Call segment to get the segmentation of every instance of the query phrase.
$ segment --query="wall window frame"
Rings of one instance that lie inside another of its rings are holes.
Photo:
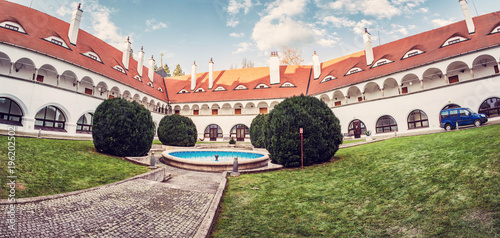
[[[47,130],[62,131],[66,132],[65,128],[66,122],[66,117],[62,111],[62,110],[55,106],[49,105],[39,110],[35,116],[35,129]],[[51,118],[52,116],[52,112],[54,113],[53,118]]]
[[[78,119],[76,128],[76,132],[79,133],[85,133],[90,134],[92,133],[92,129],[93,113],[85,113]],[[90,120],[86,118],[90,116]]]
[[[377,121],[376,126],[376,133],[380,133],[397,132],[398,130],[398,126],[396,121],[392,116],[388,115],[383,115],[385,116],[381,116]]]
[[[417,110],[414,110],[409,114],[407,119],[408,129],[416,129],[427,128],[429,127],[429,123],[427,114],[423,111],[419,109],[415,109]]]
[[[23,111],[17,102],[9,98],[5,97],[0,97],[0,124],[6,124],[13,125],[22,126]]]

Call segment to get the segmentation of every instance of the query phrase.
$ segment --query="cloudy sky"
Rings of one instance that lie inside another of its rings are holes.
[[[295,47],[301,52],[305,64],[312,64],[311,54],[316,50],[321,62],[363,50],[362,36],[365,26],[369,29],[375,46],[433,29],[444,25],[464,20],[458,0],[287,0],[155,0],[9,0],[33,8],[69,22],[72,11],[81,1],[83,13],[81,28],[120,49],[123,41],[129,36],[135,53],[143,46],[147,58],[153,55],[158,65],[163,53],[163,63],[169,65],[172,70],[178,63],[188,75],[194,60],[198,64],[198,72],[208,71],[208,63],[213,57],[215,70],[222,70],[240,66],[243,58],[253,61],[256,66],[266,66],[271,51],[281,51],[283,47]],[[480,15],[500,10],[500,0],[468,0],[472,16]]]

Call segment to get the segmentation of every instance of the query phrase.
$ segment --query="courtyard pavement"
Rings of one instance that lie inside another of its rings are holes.
[[[117,185],[60,198],[16,205],[16,232],[8,232],[6,223],[7,215],[6,210],[8,205],[1,205],[0,237],[194,237],[207,213],[221,181],[223,180],[222,173],[210,173],[189,171],[166,166],[166,173],[171,173],[171,179],[165,182],[159,182],[141,179],[132,180]]]

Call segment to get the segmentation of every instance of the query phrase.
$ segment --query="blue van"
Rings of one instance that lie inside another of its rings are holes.
[[[454,129],[458,126],[473,125],[477,127],[484,123],[488,121],[488,120],[485,114],[479,114],[474,112],[468,108],[452,108],[448,109],[440,111],[440,127],[448,131]]]

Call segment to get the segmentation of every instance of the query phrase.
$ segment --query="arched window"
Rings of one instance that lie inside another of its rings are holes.
[[[22,120],[23,114],[21,109],[19,105],[14,101],[8,98],[2,97],[0,97],[0,123],[6,124],[17,125],[22,126]]]
[[[363,134],[367,131],[366,128],[365,124],[360,120],[356,119],[356,120],[351,121],[348,127],[348,134],[350,135],[354,135],[356,139],[357,138],[360,138],[362,134]]]
[[[455,108],[459,108],[462,106],[455,104],[449,104],[447,105],[440,110],[443,110]]]
[[[65,122],[66,120],[64,115],[60,109],[56,107],[52,106],[47,106],[39,111],[36,115],[35,118],[35,129],[54,130],[59,130],[64,131],[65,126]]]
[[[91,113],[86,113],[79,118],[77,122],[77,126],[76,131],[79,133],[91,133],[92,131],[92,124],[93,114]]]
[[[429,127],[428,118],[426,114],[423,111],[419,110],[415,110],[411,112],[408,117],[408,128],[411,129],[421,128],[425,128]]]
[[[479,109],[479,113],[483,113],[484,114],[488,117],[495,117],[500,116],[500,98],[496,97],[492,97],[485,100],[481,105]]]
[[[210,138],[210,141],[216,141],[218,137],[219,138],[222,138],[223,136],[221,127],[216,124],[212,124],[208,126],[207,126],[205,130],[204,137],[206,138]]]
[[[376,125],[376,132],[379,133],[390,132],[397,131],[398,129],[397,123],[393,117],[386,115],[379,118]]]
[[[244,141],[244,139],[248,137],[249,139],[249,129],[246,125],[242,124],[238,124],[234,126],[233,126],[230,132],[230,137],[232,138],[236,138],[237,141]]]

